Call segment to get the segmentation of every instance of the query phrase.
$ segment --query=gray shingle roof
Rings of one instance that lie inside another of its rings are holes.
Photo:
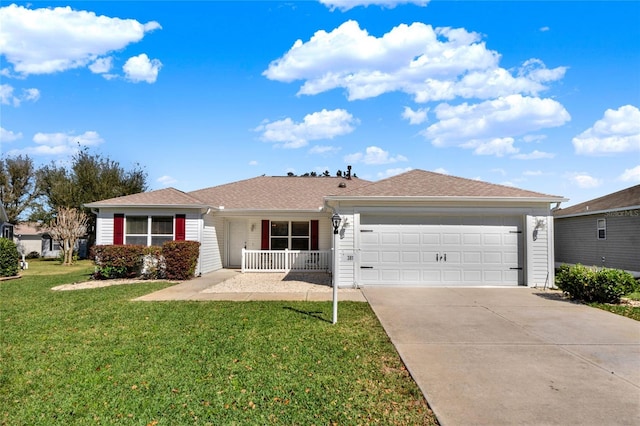
[[[375,182],[348,192],[346,195],[356,197],[360,196],[365,197],[480,197],[503,198],[537,198],[546,199],[553,198],[562,199],[562,197],[545,194],[502,185],[501,185],[416,169],[405,173]]]
[[[556,217],[589,213],[590,212],[598,212],[621,209],[640,206],[640,185],[636,185],[613,193],[565,208],[553,211]]]
[[[224,206],[225,209],[281,210],[317,210],[323,206],[325,196],[342,194],[371,183],[368,181],[357,178],[348,179],[337,177],[325,177],[261,176],[249,179],[194,191],[188,194],[214,207]],[[347,185],[342,188],[340,184]]]
[[[158,190],[140,193],[119,197],[108,199],[86,204],[85,206],[91,208],[126,206],[147,206],[151,207],[155,206],[159,207],[164,206],[190,206],[199,207],[205,205],[202,201],[182,191],[170,187]]]

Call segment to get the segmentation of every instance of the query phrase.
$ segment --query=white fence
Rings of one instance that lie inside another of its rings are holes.
[[[242,272],[278,272],[301,271],[330,271],[331,261],[331,251],[309,251],[287,250],[252,250],[242,249]]]

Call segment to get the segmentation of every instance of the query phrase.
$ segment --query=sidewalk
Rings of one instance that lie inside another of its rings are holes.
[[[333,301],[333,292],[331,286],[310,284],[298,285],[288,282],[281,285],[260,285],[260,277],[266,275],[258,273],[251,273],[243,274],[244,277],[255,278],[256,283],[249,288],[245,285],[237,291],[232,291],[232,287],[226,286],[223,292],[216,291],[215,286],[220,285],[242,273],[237,270],[227,269],[222,269],[134,299],[136,301],[175,301],[179,300],[200,301]],[[366,302],[365,297],[359,289],[338,289],[338,301],[349,301]]]

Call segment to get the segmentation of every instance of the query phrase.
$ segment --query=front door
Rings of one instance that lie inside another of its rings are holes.
[[[247,222],[243,220],[233,220],[229,222],[228,233],[228,259],[229,267],[233,267],[237,268],[241,266],[242,258],[242,249],[246,247],[247,233]]]

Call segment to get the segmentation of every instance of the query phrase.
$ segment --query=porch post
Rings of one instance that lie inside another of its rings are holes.
[[[242,250],[241,261],[241,271],[244,272],[245,270],[245,264],[246,250],[243,246]]]

